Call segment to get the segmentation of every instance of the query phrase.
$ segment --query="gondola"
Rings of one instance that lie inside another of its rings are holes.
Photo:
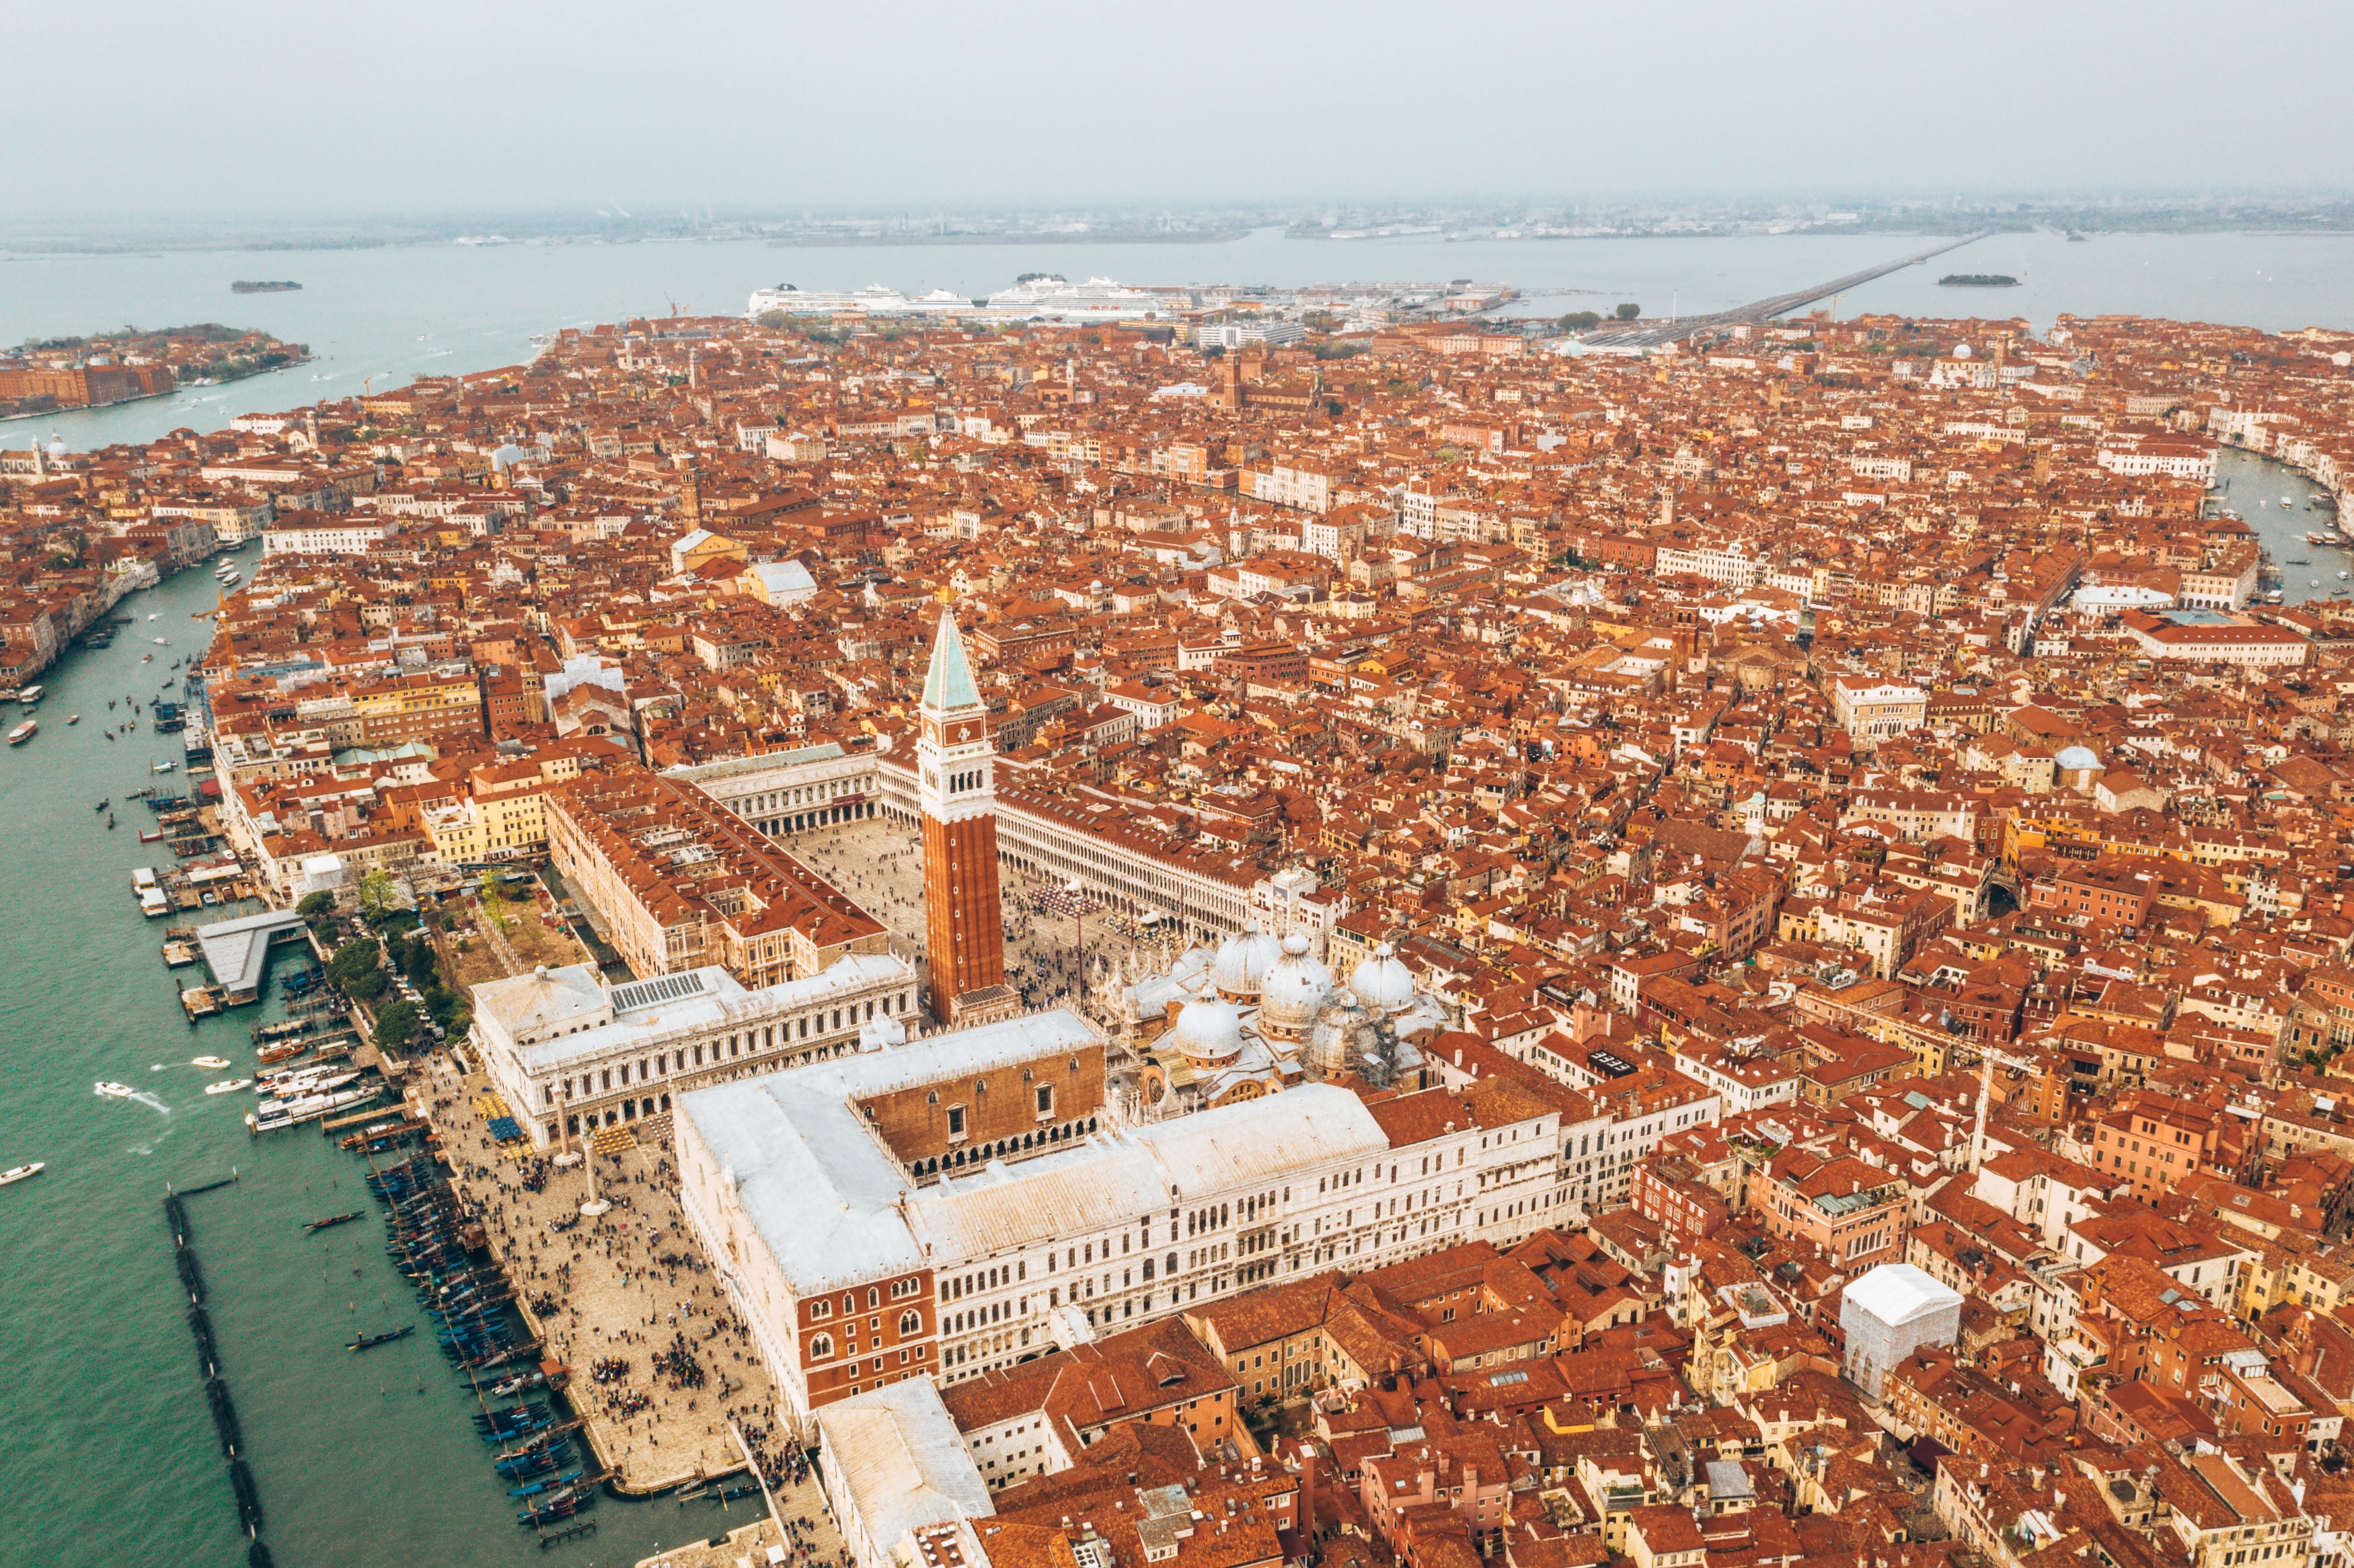
[[[548,1476],[530,1481],[520,1487],[509,1489],[507,1495],[513,1498],[531,1497],[557,1488],[568,1486],[578,1479],[584,1472],[577,1468],[561,1477]]]
[[[360,1351],[407,1338],[414,1332],[415,1328],[411,1325],[379,1333],[361,1336],[347,1343],[346,1351]]]
[[[551,1496],[537,1506],[520,1512],[517,1516],[519,1525],[533,1526],[570,1518],[593,1499],[594,1494],[576,1488]]]
[[[349,1212],[323,1218],[307,1223],[303,1227],[306,1232],[315,1232],[337,1226],[362,1218],[360,1212]]]
[[[523,1404],[474,1413],[472,1418],[479,1430],[517,1430],[523,1421],[543,1421],[549,1414],[547,1405],[539,1402],[531,1402]]]

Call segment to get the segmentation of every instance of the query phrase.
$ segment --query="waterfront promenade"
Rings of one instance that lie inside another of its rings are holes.
[[[483,1220],[493,1253],[517,1289],[517,1308],[548,1359],[561,1361],[572,1374],[568,1392],[594,1451],[623,1493],[645,1494],[743,1469],[745,1461],[727,1428],[731,1418],[777,1464],[771,1391],[766,1372],[686,1224],[666,1150],[650,1141],[597,1156],[598,1193],[613,1206],[593,1220],[578,1214],[589,1192],[588,1169],[507,1160],[486,1128],[481,1108],[490,1092],[482,1079],[460,1075],[445,1057],[435,1056],[430,1072],[410,1088],[410,1106],[433,1122],[451,1167],[453,1184]],[[655,1362],[684,1344],[705,1380],[700,1387],[681,1386]],[[626,1371],[601,1384],[593,1374],[600,1359],[626,1362]],[[525,1176],[536,1166],[546,1173],[543,1191],[530,1192]]]

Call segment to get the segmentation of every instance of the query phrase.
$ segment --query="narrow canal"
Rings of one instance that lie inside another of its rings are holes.
[[[386,1258],[380,1212],[365,1192],[361,1162],[310,1127],[252,1139],[242,1124],[252,1097],[201,1092],[228,1073],[192,1066],[191,1057],[217,1054],[250,1075],[252,1025],[281,1014],[275,1001],[189,1026],[158,951],[165,921],[143,919],[130,893],[133,868],[170,863],[164,844],[138,842],[154,817],[132,789],[188,788],[181,774],[152,775],[151,760],[179,757],[181,737],[139,730],[109,743],[101,732],[207,643],[214,582],[201,568],[123,601],[115,613],[133,617],[110,648],[73,651],[45,676],[37,736],[0,757],[0,1169],[45,1160],[45,1173],[0,1190],[0,1361],[10,1427],[0,1457],[12,1520],[0,1531],[0,1564],[122,1562],[225,1564],[246,1561],[230,1483],[207,1404],[161,1205],[167,1181],[186,1189],[238,1171],[237,1183],[186,1201],[226,1382],[233,1394],[274,1561],[286,1568],[554,1563],[620,1565],[751,1520],[747,1503],[597,1502],[597,1533],[539,1551],[472,1430],[466,1386],[435,1348],[429,1319]],[[417,1336],[358,1355],[344,1349],[353,1335],[409,1324]],[[304,1222],[355,1209],[365,1220],[306,1236]],[[96,1080],[132,1085],[134,1099],[99,1098]],[[92,808],[109,798],[118,826]]]

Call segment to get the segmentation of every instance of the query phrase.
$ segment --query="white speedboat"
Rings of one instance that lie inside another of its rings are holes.
[[[253,1080],[239,1078],[224,1080],[206,1086],[204,1091],[208,1097],[232,1093],[250,1086]]]
[[[162,637],[157,637],[152,640],[154,644],[161,646],[169,646],[169,640]]]
[[[263,1103],[246,1118],[249,1128],[256,1133],[297,1125],[376,1097],[376,1090],[353,1089],[339,1092],[311,1095],[293,1100]]]
[[[0,1187],[27,1179],[41,1172],[45,1168],[45,1162],[37,1161],[11,1168],[0,1172]]]
[[[94,1086],[96,1095],[105,1097],[131,1097],[135,1092],[132,1086],[119,1082],[110,1081],[98,1081]]]
[[[334,1092],[355,1081],[362,1075],[358,1072],[347,1070],[318,1077],[299,1079],[292,1082],[279,1081],[264,1083],[263,1089],[266,1094],[281,1098],[293,1098],[313,1094]]]
[[[210,1069],[217,1069],[229,1066],[230,1063],[228,1059],[213,1055],[205,1055],[191,1059],[191,1065]]]

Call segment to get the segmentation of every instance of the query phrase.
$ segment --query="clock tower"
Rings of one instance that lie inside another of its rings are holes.
[[[1018,995],[1005,985],[993,785],[993,747],[989,737],[987,710],[978,693],[954,614],[943,608],[922,694],[917,754],[924,862],[927,959],[931,1011],[942,1022],[959,1026],[1018,1012]]]

